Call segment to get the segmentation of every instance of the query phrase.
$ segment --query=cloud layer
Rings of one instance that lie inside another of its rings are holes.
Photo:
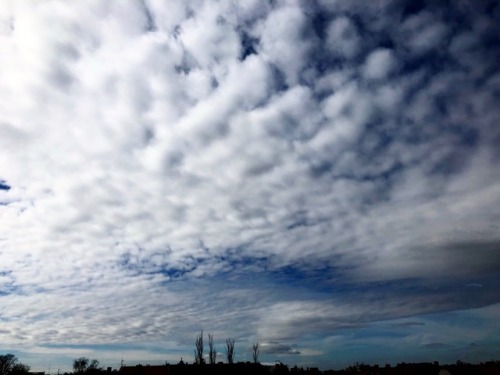
[[[0,4],[0,313],[2,344],[28,353],[51,347],[61,351],[64,345],[135,345],[151,355],[161,349],[189,353],[196,330],[203,328],[223,337],[234,336],[242,342],[261,340],[264,354],[315,355],[331,353],[337,330],[352,329],[391,319],[489,306],[498,303],[500,196],[499,141],[499,6],[494,2],[460,1],[442,5],[393,0],[385,3],[273,1],[196,1],[173,4],[152,1],[88,1],[83,3],[10,1]],[[326,342],[321,349],[315,348],[313,337]]]

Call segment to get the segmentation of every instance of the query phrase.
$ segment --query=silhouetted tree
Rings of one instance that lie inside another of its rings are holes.
[[[258,363],[258,358],[260,353],[259,346],[258,342],[252,345],[252,354],[254,363]]]
[[[228,338],[226,341],[226,349],[227,361],[229,364],[233,364],[234,362],[234,343],[235,343],[234,339]]]
[[[16,356],[12,354],[7,354],[3,355],[0,355],[0,375],[18,375],[25,374],[29,373],[30,367],[19,362]]]
[[[83,373],[87,370],[89,363],[89,359],[85,357],[79,357],[81,358],[74,359],[73,362],[73,369],[75,373],[79,373],[79,374]]]
[[[99,366],[100,364],[98,360],[94,359],[90,361],[90,363],[87,368],[87,372],[91,374],[95,374],[100,372],[102,370]]]
[[[13,367],[11,372],[10,375],[22,375],[29,374],[30,370],[30,366],[20,363],[16,363]]]
[[[194,350],[195,356],[195,363],[198,364],[204,364],[203,351],[204,351],[203,334],[203,329],[198,337],[197,335],[197,337],[195,341],[195,352]]]
[[[99,364],[100,364],[98,360],[94,359],[92,361],[91,359],[89,366],[88,365],[88,370],[95,370],[99,369]]]
[[[213,335],[209,334],[208,336],[209,340],[209,360],[210,364],[216,364],[217,351],[216,351],[213,340]]]
[[[0,355],[0,375],[3,375],[10,374],[14,365],[17,361],[17,358],[12,354],[8,354],[4,355]]]

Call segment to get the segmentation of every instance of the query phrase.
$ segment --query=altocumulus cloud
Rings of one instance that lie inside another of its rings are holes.
[[[243,351],[253,339],[261,341],[264,355],[290,356],[297,362],[331,365],[332,355],[346,341],[355,346],[358,339],[379,347],[391,335],[367,333],[388,319],[397,321],[383,329],[405,331],[407,348],[433,348],[438,342],[443,352],[454,345],[489,344],[500,297],[498,290],[500,263],[500,179],[499,42],[500,8],[495,1],[418,2],[398,0],[383,2],[229,1],[141,1],[5,1],[0,4],[0,311],[2,348],[32,355],[91,353],[99,348],[110,364],[125,353],[136,359],[162,360],[190,356],[194,333],[203,327],[221,340],[232,335],[241,345],[237,360],[251,357]],[[414,319],[411,326],[397,319],[465,310],[470,321],[484,320],[487,329],[462,334],[472,339],[462,343],[451,322],[444,337],[424,331],[433,325]],[[366,333],[365,337],[342,336],[350,331]]]

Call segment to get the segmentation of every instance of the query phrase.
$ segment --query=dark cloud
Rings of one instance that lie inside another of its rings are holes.
[[[418,322],[408,321],[407,322],[403,322],[397,323],[394,325],[397,327],[403,327],[420,326],[424,325],[426,324],[422,322]]]
[[[289,345],[281,343],[275,342],[271,342],[267,343],[261,344],[261,350],[263,354],[273,354],[278,355],[287,354],[298,355],[302,353],[297,349],[297,347],[293,345]]]
[[[448,346],[447,344],[435,342],[436,343],[431,343],[423,345],[424,348],[427,349],[438,350],[442,349],[446,349]]]

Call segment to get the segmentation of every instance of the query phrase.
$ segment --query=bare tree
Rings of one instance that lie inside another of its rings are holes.
[[[0,355],[0,375],[19,375],[28,374],[30,370],[29,366],[18,362],[18,360],[16,356],[12,354],[6,354],[4,355]]]
[[[87,368],[87,372],[91,374],[95,374],[99,373],[102,369],[99,366],[100,364],[98,360],[96,359],[92,359],[90,362],[90,363]]]
[[[209,360],[210,364],[216,364],[217,351],[216,351],[213,340],[213,335],[209,334],[208,336],[209,340]]]
[[[30,366],[20,363],[16,363],[13,367],[11,373],[11,375],[25,375],[29,374],[30,370]]]
[[[227,361],[229,364],[233,364],[234,362],[234,343],[235,343],[234,339],[228,338],[226,341],[226,349]]]
[[[86,371],[88,367],[89,361],[89,359],[85,357],[79,357],[81,358],[74,359],[73,362],[73,369],[75,373],[80,373],[80,374]]]
[[[203,330],[202,330],[199,336],[196,338],[195,343],[195,363],[198,364],[204,364],[203,351],[204,351],[203,334]]]
[[[17,362],[17,358],[15,355],[11,354],[7,354],[5,355],[0,355],[0,375],[6,375],[10,373]]]
[[[258,358],[260,353],[259,346],[258,342],[252,345],[252,354],[254,363],[258,363]]]
[[[88,370],[95,370],[99,369],[99,364],[100,364],[98,360],[97,359],[93,359],[92,361],[91,359],[89,366],[88,365]]]

